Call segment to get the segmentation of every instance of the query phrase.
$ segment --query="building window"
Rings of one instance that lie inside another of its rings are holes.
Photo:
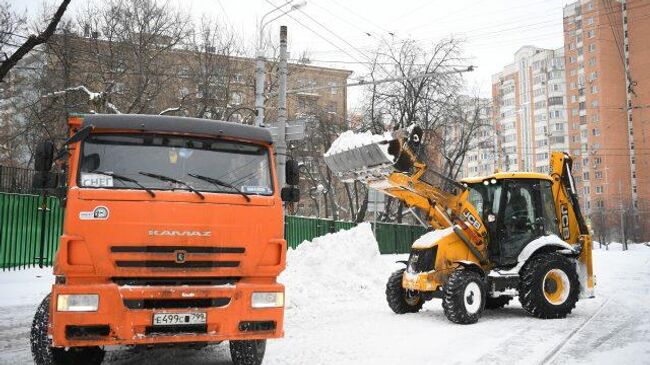
[[[336,82],[331,82],[328,84],[330,88],[330,94],[333,95],[337,95],[338,91],[338,87]]]
[[[586,187],[583,187],[583,194],[585,195],[589,195],[590,191],[590,188],[588,186],[584,186]]]
[[[591,117],[591,122],[596,123],[600,121],[599,116],[599,114],[593,114]]]
[[[583,180],[585,181],[589,181],[589,172],[584,172],[583,175]]]
[[[596,45],[595,43],[591,43],[589,46],[589,50],[590,52],[594,52],[596,49]]]
[[[571,102],[573,103],[577,102],[577,97],[574,93],[574,95],[571,95]]]
[[[602,200],[598,200],[596,203],[597,208],[604,208],[604,201]]]
[[[587,19],[587,24],[589,25],[593,25],[594,23],[594,19],[595,18],[591,17]]]
[[[598,89],[597,85],[592,85],[591,89],[591,93],[593,94],[597,94],[598,93]]]
[[[596,186],[596,194],[602,194],[603,192],[603,187],[601,186]]]
[[[590,2],[586,4],[585,7],[587,11],[592,10],[593,10],[593,4],[594,3]]]
[[[603,176],[602,171],[596,171],[595,174],[595,179],[599,180],[602,179]]]
[[[595,57],[591,57],[588,62],[589,66],[595,66],[596,64],[596,59]]]
[[[600,130],[596,128],[595,128],[593,129],[592,130],[592,135],[595,136],[600,136]]]
[[[571,90],[575,90],[576,88],[576,84],[575,82],[571,82],[570,84],[570,88]]]
[[[243,100],[243,96],[239,93],[235,92],[236,93],[232,93],[231,98],[231,103],[234,105],[238,105],[242,104]]]
[[[595,71],[591,73],[589,79],[591,81],[596,80],[598,77],[598,73]]]
[[[599,103],[598,104],[598,100],[594,100],[591,102],[591,106],[594,108],[598,107]]]

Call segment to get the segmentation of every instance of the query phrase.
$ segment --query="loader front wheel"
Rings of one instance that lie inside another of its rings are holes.
[[[234,340],[229,343],[230,348],[231,358],[234,365],[260,365],[262,362],[264,357],[266,346],[266,340]]]
[[[418,312],[422,307],[424,303],[424,300],[418,291],[404,289],[402,286],[402,279],[405,269],[401,269],[396,271],[390,276],[386,286],[386,298],[389,306],[396,314],[414,313]]]
[[[461,269],[452,272],[443,290],[443,301],[442,303],[445,315],[451,321],[458,324],[469,324],[476,323],[480,317],[484,309],[486,300],[486,289],[485,284],[481,277],[478,273],[468,270]]]
[[[85,347],[60,348],[52,347],[52,341],[48,335],[50,300],[50,294],[41,303],[36,312],[32,325],[30,338],[32,355],[36,365],[75,365],[79,364],[90,365],[99,365],[103,361],[105,353],[103,349],[97,346]]]
[[[519,299],[524,309],[533,316],[544,319],[563,318],[569,314],[575,306],[579,296],[580,286],[574,262],[568,258],[556,252],[535,255],[522,267],[519,294]]]

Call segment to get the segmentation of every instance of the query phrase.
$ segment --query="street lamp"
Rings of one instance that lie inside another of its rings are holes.
[[[291,7],[272,19],[265,21],[266,17],[282,9],[287,5],[292,4],[293,0],[289,0],[280,5],[263,15],[260,21],[258,46],[256,58],[256,99],[255,103],[256,111],[256,126],[262,126],[264,119],[264,94],[265,72],[265,61],[263,35],[266,25],[291,12],[300,9],[306,5],[306,1],[304,1],[291,5]]]

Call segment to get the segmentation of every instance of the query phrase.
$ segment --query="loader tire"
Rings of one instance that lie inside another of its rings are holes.
[[[405,269],[400,269],[391,274],[386,286],[386,298],[389,306],[396,314],[415,313],[421,309],[425,301],[418,291],[405,290],[402,286],[402,279]]]
[[[50,295],[47,295],[39,306],[34,317],[32,325],[30,338],[32,355],[36,365],[98,365],[102,363],[106,352],[101,348],[97,346],[85,347],[60,348],[52,347],[52,342],[48,335],[50,300]]]
[[[510,301],[513,297],[505,295],[506,296],[492,297],[488,296],[486,299],[485,309],[492,310],[496,309],[500,309],[506,306]]]
[[[232,340],[229,344],[232,361],[234,365],[258,365],[262,364],[266,347],[266,340],[262,339],[260,340]]]
[[[452,322],[459,324],[469,324],[476,323],[481,316],[485,306],[486,298],[486,287],[484,282],[479,274],[473,271],[460,269],[452,272],[447,283],[443,289],[443,300],[442,304],[445,315]]]
[[[579,296],[580,286],[574,262],[568,258],[556,252],[534,255],[523,267],[520,276],[519,299],[523,308],[530,314],[541,319],[564,318],[569,314],[575,306]]]

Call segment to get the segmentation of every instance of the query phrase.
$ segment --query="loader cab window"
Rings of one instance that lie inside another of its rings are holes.
[[[496,232],[492,232],[492,242],[496,244],[490,251],[495,261],[503,265],[516,264],[518,255],[528,243],[541,236],[559,233],[555,214],[555,210],[550,182],[545,180],[525,179],[518,180],[506,180],[503,185],[503,192],[499,198],[501,207],[497,219]]]

